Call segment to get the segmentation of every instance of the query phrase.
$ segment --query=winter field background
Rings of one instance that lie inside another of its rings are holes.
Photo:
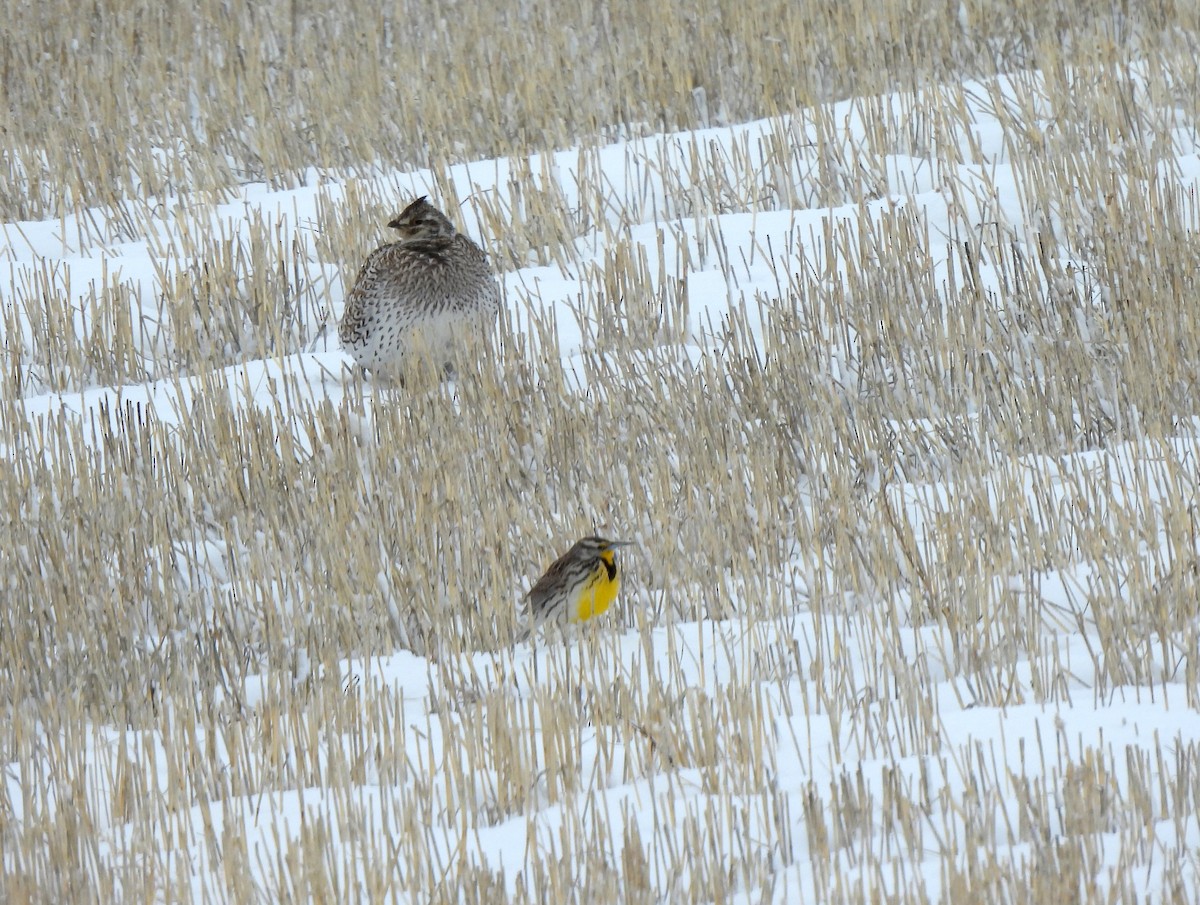
[[[1195,901],[1200,898],[1200,613],[1200,393],[1200,10],[1191,4],[845,2],[384,4],[301,2],[73,5],[4,1],[0,122],[0,446],[0,900],[20,901],[777,902]],[[335,336],[345,291],[387,222],[415,194],[427,194],[490,252],[506,296],[494,350],[452,384],[403,391],[354,376]],[[551,559],[592,528],[635,543],[615,610],[568,639],[512,645],[520,597]]]

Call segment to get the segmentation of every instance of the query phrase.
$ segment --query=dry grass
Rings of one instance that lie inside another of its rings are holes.
[[[194,845],[221,871],[230,897],[337,901],[358,881],[373,898],[497,902],[513,877],[470,856],[477,834],[556,805],[564,828],[520,863],[543,900],[620,901],[714,899],[774,884],[801,844],[821,901],[863,901],[877,892],[844,879],[879,852],[942,853],[946,899],[1061,901],[1103,867],[1126,893],[1137,879],[1099,858],[1095,834],[1114,834],[1136,853],[1148,824],[1194,812],[1197,751],[1161,751],[1171,764],[1061,758],[1072,739],[1040,738],[1035,778],[1014,780],[993,751],[952,765],[926,662],[948,661],[963,701],[997,707],[1078,698],[1080,675],[1100,699],[1124,684],[1162,686],[1175,669],[1196,696],[1195,471],[1165,442],[1197,412],[1196,207],[1155,175],[1176,127],[1200,115],[1194,5],[1145,3],[1115,18],[1108,3],[893,3],[555,4],[198,3],[183,7],[4,3],[1,51],[0,222],[62,218],[64,252],[146,241],[159,267],[154,298],[138,295],[105,260],[84,294],[55,259],[16,271],[4,314],[0,441],[9,455],[0,488],[0,697],[0,839],[6,900],[189,899],[194,874],[172,852]],[[274,410],[239,405],[238,362],[301,351],[327,320],[338,290],[408,186],[378,174],[424,166],[432,195],[474,220],[500,267],[579,267],[577,240],[602,239],[604,259],[583,269],[579,310],[597,327],[579,367],[604,393],[581,397],[558,368],[550,315],[528,315],[544,356],[505,322],[492,366],[460,381],[457,407],[440,390],[366,407],[356,387],[334,406],[281,379]],[[519,661],[505,650],[522,584],[593,523],[637,541],[623,611],[575,645]],[[845,279],[801,241],[734,260],[709,215],[864,204],[889,192],[883,154],[935,158],[952,217],[956,268],[933,274],[922,215],[904,207],[825,241]],[[1048,237],[1044,255],[1005,233],[986,187],[958,175],[968,94],[936,83],[1035,66],[1046,83],[1018,77],[1015,102],[979,81],[1022,162],[1018,198]],[[735,280],[767,261],[779,290],[720,326],[722,352],[683,368],[688,269],[710,265]],[[637,184],[608,184],[593,139],[779,114],[762,146],[648,143]],[[814,784],[802,807],[778,785],[772,722],[832,727],[833,752],[786,740],[800,764],[922,757],[920,766]],[[150,380],[173,381],[184,404],[175,414],[122,407],[90,423],[60,413],[30,424],[19,401],[33,395]],[[217,211],[239,183],[312,184],[315,166],[353,175],[324,192],[312,228],[292,231],[266,215]],[[241,831],[292,789],[330,790],[279,863],[260,864]],[[1092,648],[1081,663],[1047,645],[1044,573],[1074,574]],[[430,706],[386,685],[346,683],[344,661],[400,650],[429,658]],[[1160,486],[1105,460],[1046,478],[1045,461],[1134,439],[1164,463]],[[504,191],[457,198],[449,163],[518,153]],[[605,788],[635,782],[694,785],[677,812],[647,814]],[[679,260],[657,272],[628,235],[651,211]],[[536,152],[580,144],[575,205]],[[856,95],[867,141],[849,146],[825,101]],[[798,597],[780,578],[799,562],[812,630],[785,631]],[[974,779],[966,806],[929,792],[955,769]],[[168,196],[187,191],[171,238],[151,226]],[[955,482],[948,499],[922,499],[915,525],[908,504],[933,482]],[[368,812],[386,836],[334,839]],[[924,901],[920,878],[900,878],[895,901]],[[896,109],[868,98],[897,87],[915,91]],[[1020,823],[999,826],[1015,784]],[[710,659],[699,665],[674,656],[685,641]],[[733,633],[695,624],[738,616]],[[948,649],[902,648],[900,636]],[[749,338],[761,317],[766,354]]]
[[[1065,62],[1106,62],[1117,48],[1147,55],[1185,52],[1199,15],[1189,4],[1144,4],[1117,17],[1108,2],[928,3],[921,1],[827,3],[778,0],[697,5],[677,0],[653,4],[498,3],[453,5],[427,0],[382,5],[358,0],[330,6],[278,0],[246,6],[205,0],[177,9],[130,1],[90,8],[8,1],[0,9],[5,21],[21,25],[0,50],[5,121],[0,177],[0,220],[51,218],[84,207],[195,190],[221,195],[238,182],[264,180],[281,187],[302,181],[310,167],[405,168],[576,144],[580,136],[678,128],[736,122],[836,98],[927,86],[934,81]]]

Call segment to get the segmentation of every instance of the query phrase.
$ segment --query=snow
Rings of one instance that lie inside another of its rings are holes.
[[[991,644],[1020,647],[1012,670],[997,670],[942,623],[917,621],[912,594],[864,590],[856,611],[834,615],[811,606],[820,568],[800,554],[779,574],[776,593],[793,602],[790,620],[675,621],[668,610],[645,613],[643,631],[601,626],[584,642],[518,648],[433,660],[408,652],[340,662],[332,675],[304,660],[245,678],[232,692],[248,710],[273,714],[282,688],[311,680],[341,686],[350,705],[381,720],[370,743],[395,745],[385,764],[368,754],[351,718],[329,735],[311,725],[281,727],[275,750],[234,751],[235,732],[191,729],[213,781],[208,800],[185,800],[170,785],[167,763],[182,756],[170,735],[97,724],[80,744],[95,815],[96,859],[120,865],[138,846],[139,826],[112,806],[125,770],[154,776],[174,833],[157,851],[162,872],[187,876],[197,898],[220,897],[230,871],[247,871],[269,901],[294,894],[298,863],[332,849],[330,889],[379,891],[413,902],[443,873],[481,867],[499,876],[508,897],[533,888],[532,853],[548,864],[581,859],[579,846],[602,852],[619,878],[651,899],[682,902],[724,888],[734,902],[817,901],[834,881],[854,900],[918,890],[931,900],[953,892],[952,874],[971,871],[972,848],[987,846],[1018,873],[1046,857],[1041,847],[1075,838],[1071,797],[1091,801],[1076,785],[1101,787],[1113,810],[1106,832],[1089,836],[1088,880],[1119,895],[1200,897],[1200,813],[1172,807],[1162,788],[1182,781],[1200,737],[1190,625],[1173,638],[1129,639],[1147,663],[1126,673],[1096,654],[1106,616],[1092,611],[1094,563],[1052,570],[1024,563],[1005,585],[1013,606],[1033,614],[1024,639],[982,629]],[[1010,79],[964,86],[972,103],[956,108],[958,164],[893,148],[870,154],[863,104],[888,105],[902,119],[913,101],[898,97],[834,104],[819,127],[836,130],[848,164],[832,176],[812,145],[815,123],[780,119],[557,152],[523,162],[577,208],[585,172],[603,172],[610,209],[581,236],[571,267],[529,263],[503,272],[507,318],[538,368],[563,367],[579,393],[600,392],[583,363],[605,326],[595,288],[607,254],[642,258],[645,280],[658,291],[666,279],[686,288],[686,321],[671,354],[694,365],[736,321],[760,348],[768,345],[764,309],[796,297],[785,281],[835,283],[844,277],[846,256],[878,253],[873,234],[906,213],[925,236],[930,286],[979,279],[982,298],[1004,278],[988,260],[971,273],[956,249],[962,222],[1004,230],[1026,243],[1059,214],[1027,208],[1020,153],[1042,153],[1013,142],[1012,119],[1040,109]],[[304,456],[319,442],[294,424],[293,413],[355,393],[333,328],[353,265],[338,270],[319,264],[311,228],[346,192],[337,174],[313,173],[308,187],[287,191],[244,185],[235,200],[211,208],[177,196],[130,236],[114,210],[42,223],[8,223],[0,232],[0,304],[11,310],[18,287],[48,286],[77,300],[74,332],[86,337],[98,314],[97,287],[120,286],[145,330],[135,340],[148,379],[122,386],[38,387],[15,404],[30,424],[74,419],[101,456],[96,425],[132,409],[177,426],[205,394],[227,394],[232,407],[267,412]],[[251,222],[268,223],[334,305],[323,312],[311,295],[304,322],[330,326],[308,351],[236,360],[215,372],[181,377],[163,367],[156,298],[188,265],[186,236],[203,232],[247,241]],[[1005,510],[1062,537],[1105,521],[1108,507],[1153,507],[1194,491],[1200,438],[1182,433],[1163,441],[1148,436],[1090,451],[992,460],[982,480],[965,490],[928,462],[920,480],[874,486],[918,538],[935,530],[939,514],[970,503],[994,514]],[[597,692],[580,687],[572,733],[553,723],[544,692],[578,679],[585,666],[593,688],[651,687],[662,702],[658,723],[630,729],[615,723]],[[448,767],[457,757],[501,744],[463,745],[462,738],[489,732],[487,709],[521,711],[532,735],[511,740],[536,763],[529,776],[513,779],[487,761]],[[771,180],[790,207],[712,213],[681,203],[691,180]],[[6,794],[13,822],[66,805],[46,762],[6,764]],[[460,198],[483,192],[514,211],[508,160],[452,167],[448,175]],[[853,332],[833,319],[826,333],[806,340],[830,349],[830,384],[850,385],[864,367]],[[1200,143],[1181,127],[1171,157],[1158,162],[1157,177],[1193,197],[1200,182]],[[241,793],[222,784],[222,770],[232,758],[247,759],[266,775],[285,762],[307,783]],[[230,551],[207,542],[174,551],[189,581],[221,584]],[[762,718],[741,773],[729,765],[739,741],[722,733],[720,714],[727,707],[750,708]],[[869,820],[820,840],[816,817],[838,796],[857,796]],[[1144,557],[1126,566],[1164,580],[1176,559],[1160,529],[1142,538]],[[429,191],[432,173],[382,175],[359,190],[393,196]],[[797,142],[792,172],[763,174],[762,147],[782,134]],[[724,879],[696,875],[686,853],[699,844],[729,870]],[[897,674],[918,675],[929,700],[908,702],[890,695]],[[728,696],[742,674],[761,675],[763,662],[775,663],[778,682],[754,681],[736,701]],[[838,201],[830,180],[874,186],[864,203]],[[330,790],[331,764],[357,759],[353,787]],[[830,712],[836,682],[855,688],[856,711]],[[896,433],[934,434],[919,418],[895,421]],[[1112,686],[1097,675],[1109,667],[1143,680]],[[677,737],[677,724],[712,727],[709,736]],[[586,790],[572,798],[557,771],[569,772]],[[459,220],[479,237],[474,208],[465,204]],[[1079,259],[1065,238],[1054,254],[1065,263]],[[1117,803],[1139,802],[1136,828]],[[1030,133],[1056,128],[1048,119],[1022,123]],[[532,781],[532,805],[514,815],[514,802],[528,792]],[[466,813],[493,815],[493,822],[463,823]],[[882,622],[893,647],[874,646]],[[167,722],[188,725],[196,716],[182,711]]]

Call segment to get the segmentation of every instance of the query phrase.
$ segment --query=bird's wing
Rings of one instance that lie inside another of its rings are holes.
[[[347,304],[354,297],[369,297],[379,288],[379,284],[395,271],[395,259],[398,248],[397,244],[387,244],[379,247],[369,254],[359,271],[347,295]]]

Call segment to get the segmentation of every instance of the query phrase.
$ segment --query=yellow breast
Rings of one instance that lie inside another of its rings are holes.
[[[571,621],[576,622],[583,622],[601,614],[608,610],[617,596],[620,583],[619,573],[615,563],[615,555],[612,550],[601,554],[601,561],[588,582],[582,588],[575,605]]]

